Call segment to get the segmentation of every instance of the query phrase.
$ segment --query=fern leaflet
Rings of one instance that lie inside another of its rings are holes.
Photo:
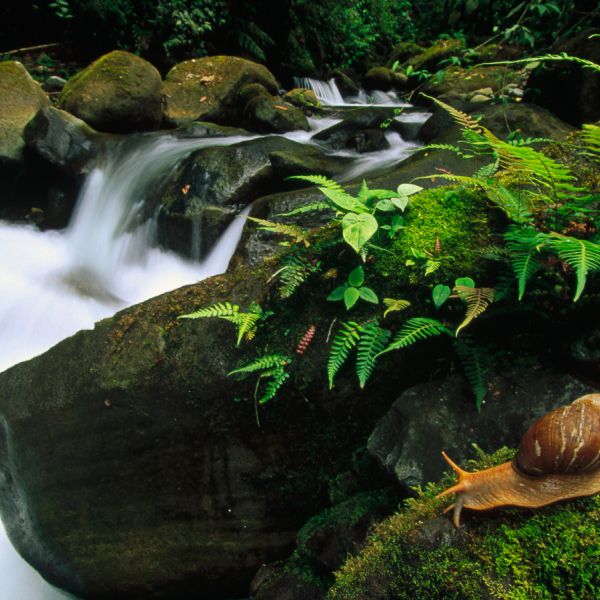
[[[311,202],[298,207],[286,213],[280,213],[276,216],[281,217],[285,217],[294,216],[311,212],[327,210],[331,210],[330,204],[325,202]]]
[[[477,410],[480,411],[484,399],[487,392],[487,381],[486,376],[491,364],[490,356],[482,349],[478,347],[467,337],[460,340],[455,340],[454,345],[456,353],[462,365],[466,378],[469,383],[474,394]]]
[[[386,307],[384,314],[384,319],[388,313],[403,310],[409,307],[411,303],[409,301],[401,299],[384,298],[383,303]]]
[[[310,264],[297,255],[293,255],[283,260],[284,266],[279,272],[280,285],[279,290],[279,294],[282,299],[286,299],[292,296],[300,285],[302,285],[311,274],[316,272],[318,268]]]
[[[504,235],[506,246],[510,254],[510,259],[518,284],[518,299],[521,300],[525,292],[527,282],[540,267],[539,253],[541,248],[545,242],[545,235],[538,232],[533,228],[519,229],[512,227]]]
[[[494,289],[490,288],[477,288],[459,285],[454,288],[460,298],[466,303],[467,307],[466,315],[462,323],[456,329],[455,335],[458,336],[460,330],[468,325],[485,311],[494,300]]]
[[[338,183],[324,176],[318,175],[299,175],[295,176],[291,176],[287,179],[295,179],[309,182],[314,184],[318,186],[329,190],[343,192],[345,193],[345,189]]]
[[[233,305],[229,302],[217,303],[211,306],[200,309],[192,313],[178,316],[177,319],[192,319],[213,317],[217,317],[221,318],[228,317],[238,314],[239,309],[239,305]]]
[[[391,335],[390,331],[382,328],[375,322],[363,326],[358,344],[356,370],[361,388],[364,388],[375,366],[376,357],[385,349]]]
[[[269,375],[272,378],[267,383],[261,397],[257,400],[259,404],[264,404],[275,397],[281,387],[289,377],[289,373],[282,367],[273,370]],[[264,373],[260,376],[263,377]]]
[[[358,323],[350,321],[346,323],[342,323],[332,343],[328,359],[327,369],[329,384],[329,389],[333,389],[333,383],[335,376],[346,360],[351,350],[356,346],[359,339],[362,328]]]
[[[228,373],[228,376],[239,374],[247,374],[259,371],[263,371],[269,369],[279,369],[287,365],[291,362],[291,359],[287,356],[279,354],[273,354],[269,355],[265,355],[251,362]]]
[[[418,341],[442,334],[452,335],[452,332],[440,322],[434,319],[421,317],[415,317],[406,321],[401,328],[390,345],[376,356],[377,357],[388,352],[406,347]]]
[[[310,235],[308,231],[299,226],[281,223],[277,223],[254,217],[248,217],[248,219],[257,223],[260,225],[260,229],[286,236],[294,238],[294,242],[298,244],[303,242],[305,246],[310,246],[309,239]]]

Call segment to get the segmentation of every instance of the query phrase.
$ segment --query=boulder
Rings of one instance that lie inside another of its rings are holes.
[[[298,108],[284,101],[279,98],[262,95],[258,95],[247,102],[244,107],[243,114],[243,121],[247,128],[253,131],[264,133],[280,133],[297,130],[303,130],[307,131],[311,128],[303,112]]]
[[[42,158],[66,173],[73,175],[78,175],[87,171],[92,160],[97,154],[101,145],[103,136],[90,127],[83,121],[64,111],[51,107],[47,107],[40,110],[27,126],[24,132],[24,138],[28,147],[35,151]]]
[[[89,125],[99,131],[115,133],[124,133],[157,129],[161,121],[161,107],[162,81],[159,72],[149,63],[140,57],[124,51],[114,51],[99,58],[85,69],[69,79],[60,96],[59,103],[62,108],[83,120]]]
[[[403,67],[406,68],[409,64],[416,71],[425,69],[432,72],[437,68],[441,61],[452,56],[459,56],[464,49],[464,42],[458,39],[440,39],[424,51],[409,58],[404,62]]]
[[[263,66],[245,59],[228,56],[216,56],[197,59],[192,59],[178,64],[170,70],[164,82],[163,91],[165,95],[164,118],[168,124],[177,125],[196,120],[205,120],[228,125],[239,125],[243,106],[239,106],[238,95],[243,86],[252,83],[260,83],[271,95],[278,94],[278,85],[273,75]]]
[[[339,174],[347,163],[347,159],[338,159],[327,156],[319,149],[280,137],[272,136],[237,143],[227,146],[214,146],[195,151],[174,171],[151,204],[153,212],[160,204],[159,221],[159,240],[163,245],[173,249],[184,255],[189,255],[195,230],[201,231],[199,256],[204,256],[211,248],[235,214],[260,196],[282,188],[285,178],[291,175],[320,173],[332,176]]]
[[[392,68],[395,63],[404,63],[409,59],[424,52],[425,48],[414,42],[400,42],[393,47],[390,57],[386,66]]]
[[[280,398],[264,407],[254,407],[255,380],[241,381],[226,375],[242,363],[256,358],[256,346],[236,348],[232,324],[219,319],[177,320],[178,316],[227,299],[245,309],[252,300],[264,304],[273,270],[266,266],[250,271],[246,266],[132,307],[65,340],[46,353],[0,374],[0,506],[4,525],[20,553],[50,581],[85,599],[209,598],[216,600],[246,595],[251,578],[262,564],[288,556],[300,525],[327,505],[327,480],[348,467],[349,458],[390,398],[379,386],[369,403],[361,392],[345,395],[351,381],[341,378],[335,391],[323,402],[325,343],[313,344]],[[307,323],[315,323],[323,342],[331,316],[321,314],[321,290],[312,301],[307,297],[291,319],[283,314],[269,319],[275,327],[288,327],[289,336],[281,336],[272,351],[292,352]],[[399,381],[385,377],[385,386],[395,387]]]
[[[524,97],[525,101],[535,103],[548,109],[564,121],[576,126],[597,121],[600,117],[600,77],[598,72],[571,61],[543,63],[532,72],[527,82]],[[600,64],[600,39],[590,35],[599,33],[598,29],[583,31],[568,39],[557,43],[549,50],[553,54],[565,53]]]
[[[359,85],[345,72],[341,70],[337,70],[333,72],[333,77],[334,81],[340,92],[342,96],[347,97],[358,96],[361,90]]]
[[[481,412],[477,412],[465,388],[465,382],[457,376],[418,385],[402,393],[390,410],[379,422],[369,438],[368,449],[398,482],[406,488],[439,479],[446,467],[440,455],[443,449],[458,463],[471,456],[473,442],[487,452],[503,446],[515,447],[529,425],[537,418],[556,407],[568,404],[576,398],[594,390],[571,376],[535,367],[528,369],[515,368],[493,376]]]
[[[314,91],[304,88],[293,88],[284,95],[284,100],[298,108],[312,110],[319,108],[320,104]]]
[[[519,72],[504,66],[484,66],[468,68],[452,66],[445,69],[427,81],[423,87],[423,92],[428,95],[439,96],[446,94],[471,94],[482,88],[490,88],[493,93],[497,93],[507,85],[520,83],[521,77]],[[423,102],[423,97],[417,97],[416,101]]]
[[[25,144],[23,133],[26,125],[32,119],[40,109],[50,104],[49,99],[37,82],[32,79],[25,68],[20,62],[12,61],[0,62],[0,166],[14,167],[22,163]]]
[[[367,90],[381,90],[385,91],[392,90],[405,90],[408,86],[408,77],[403,73],[394,71],[391,68],[381,67],[373,67],[366,73],[364,83]]]
[[[385,132],[380,125],[386,120],[392,118],[394,114],[392,109],[368,108],[358,108],[350,111],[342,121],[314,135],[311,140],[319,142],[330,148],[337,150],[342,149],[350,149],[360,152],[368,152],[388,148],[389,144],[385,136]]]

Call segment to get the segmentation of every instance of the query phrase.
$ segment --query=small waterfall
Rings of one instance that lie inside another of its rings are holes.
[[[322,104],[334,106],[340,106],[346,104],[333,78],[326,82],[306,77],[298,78],[294,77],[294,82],[297,87],[313,90],[317,98]]]

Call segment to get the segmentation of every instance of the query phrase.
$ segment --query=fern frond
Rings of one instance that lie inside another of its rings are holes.
[[[269,355],[264,355],[253,361],[228,373],[228,376],[239,374],[247,374],[259,371],[263,371],[269,369],[278,369],[283,367],[290,363],[291,359],[287,356],[279,354],[273,354]]]
[[[469,186],[475,186],[486,190],[486,184],[482,181],[470,176],[455,175],[450,173],[437,173],[435,174],[417,177],[413,180],[416,181],[422,179],[441,179]]]
[[[329,190],[336,191],[345,192],[345,189],[338,183],[324,176],[318,175],[298,175],[288,177],[288,179],[293,179],[305,181],[314,184],[318,186]]]
[[[266,385],[261,397],[257,400],[259,404],[264,404],[275,397],[281,387],[290,376],[288,372],[282,367],[276,369],[270,374],[271,378]]]
[[[600,271],[600,244],[590,241],[562,235],[552,232],[549,236],[549,245],[556,252],[560,258],[575,270],[577,281],[577,285],[573,301],[577,301],[581,295],[585,286],[588,273],[592,271]]]
[[[306,247],[310,245],[309,241],[310,233],[302,227],[294,225],[281,223],[277,223],[254,217],[248,217],[248,219],[257,223],[260,225],[260,229],[274,233],[294,238],[294,243],[298,244],[303,242]]]
[[[483,401],[488,390],[486,377],[491,365],[491,360],[489,354],[483,349],[477,346],[467,337],[455,340],[454,345],[456,353],[461,363],[465,376],[471,387],[475,399],[477,411],[480,411]]]
[[[229,302],[227,302],[217,303],[211,306],[200,309],[192,313],[178,316],[177,319],[192,319],[213,317],[217,317],[221,318],[236,315],[239,310],[239,305],[233,305]]]
[[[451,331],[440,322],[434,319],[421,317],[415,317],[406,321],[401,328],[390,345],[376,356],[379,356],[388,352],[406,347],[418,341],[442,334],[453,335]]]
[[[318,269],[304,260],[299,255],[293,255],[285,258],[283,261],[284,266],[279,272],[280,285],[279,290],[279,294],[282,299],[290,298],[295,292],[308,278],[311,274],[315,273]]]
[[[417,152],[421,152],[431,150],[440,150],[449,151],[454,153],[460,157],[468,158],[460,147],[449,144],[437,144],[433,143],[416,149]]]
[[[228,317],[222,317],[229,320],[237,326],[238,338],[237,336],[236,346],[239,346],[244,337],[249,341],[254,338],[256,331],[256,326],[258,322],[262,317],[262,312],[244,312],[246,313],[241,313]]]
[[[311,202],[296,208],[286,213],[280,213],[275,216],[281,217],[285,217],[294,216],[311,212],[322,211],[327,210],[331,210],[330,204],[325,202]]]
[[[538,232],[532,228],[520,229],[512,227],[504,235],[507,249],[510,253],[510,259],[518,284],[518,299],[521,300],[525,292],[527,282],[540,267],[540,251],[546,240],[546,235]]]
[[[384,298],[383,303],[386,307],[386,309],[383,316],[386,317],[388,313],[403,310],[409,307],[411,304],[409,301],[401,299]]]
[[[462,128],[469,129],[480,134],[484,134],[485,128],[469,115],[461,111],[460,111],[438,99],[427,95],[421,92],[421,95],[431,100],[439,106],[445,109]]]
[[[541,56],[537,56],[509,61],[502,61],[483,63],[478,66],[506,65],[523,64],[535,62],[574,62],[579,64],[584,68],[590,69],[600,73],[600,65],[592,61],[582,58],[564,53],[560,53],[558,54],[546,54]]]
[[[513,221],[521,224],[531,222],[533,218],[530,209],[529,203],[524,195],[518,191],[514,192],[499,184],[496,184],[485,188],[486,195],[491,202],[497,206]]]
[[[461,324],[456,329],[455,335],[458,336],[460,330],[467,326],[476,318],[484,312],[494,300],[494,289],[490,288],[477,288],[459,285],[454,288],[458,295],[467,305],[467,309],[465,317]]]
[[[584,124],[582,127],[582,139],[584,146],[585,154],[596,162],[600,162],[600,126],[591,124]]]
[[[382,328],[375,322],[363,326],[358,344],[357,355],[356,371],[361,388],[363,389],[375,366],[376,357],[385,349],[391,335],[390,331]]]
[[[240,48],[249,52],[256,58],[266,63],[267,58],[263,49],[261,48],[253,37],[247,33],[243,31],[238,31],[237,42]]]
[[[360,337],[362,326],[355,322],[351,322],[342,323],[332,343],[328,359],[327,369],[329,384],[329,389],[333,389],[333,381],[335,376],[346,360],[350,352],[357,344]]]

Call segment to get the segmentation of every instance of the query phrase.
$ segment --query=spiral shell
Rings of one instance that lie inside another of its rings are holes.
[[[525,473],[535,475],[557,473],[571,474],[589,472],[600,468],[600,394],[589,394],[578,399],[568,406],[562,407],[548,413],[536,421],[522,438],[514,463],[516,468]]]

